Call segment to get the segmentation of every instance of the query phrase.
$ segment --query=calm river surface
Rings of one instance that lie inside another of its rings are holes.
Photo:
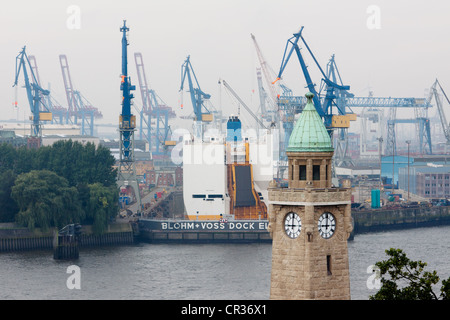
[[[132,246],[110,247],[80,250],[80,258],[75,261],[54,261],[51,251],[40,251],[13,253],[0,253],[0,299],[138,299],[175,300],[199,299],[218,300],[260,300],[269,299],[271,263],[271,244],[237,244],[173,245],[140,243]],[[442,226],[356,235],[354,240],[349,242],[351,293],[353,300],[365,300],[377,291],[366,284],[373,273],[368,273],[367,268],[376,262],[386,258],[385,250],[392,247],[403,249],[410,259],[423,261],[428,263],[427,271],[436,270],[441,280],[450,277],[450,226]],[[69,289],[67,283],[72,274],[68,269],[72,264],[79,267],[79,279],[80,289]]]

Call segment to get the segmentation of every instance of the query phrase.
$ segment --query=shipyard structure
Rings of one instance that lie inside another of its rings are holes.
[[[206,133],[203,137],[197,137],[193,135],[185,135],[183,141],[183,199],[185,210],[183,217],[179,219],[172,219],[144,216],[139,219],[140,230],[146,234],[148,239],[155,241],[165,241],[169,240],[188,241],[192,240],[197,241],[269,241],[267,230],[268,223],[267,208],[267,186],[273,178],[275,165],[273,156],[274,140],[272,132],[268,130],[259,137],[244,137],[242,130],[242,125],[238,116],[232,116],[228,119],[226,135]]]
[[[123,99],[119,122],[112,125],[93,123],[103,116],[73,85],[66,56],[61,54],[59,58],[67,101],[66,106],[56,101],[49,84],[46,88],[40,82],[35,56],[28,56],[24,47],[17,56],[14,89],[19,90],[19,79],[23,76],[31,117],[19,121],[19,106],[16,93],[14,105],[18,119],[0,122],[0,140],[18,147],[39,148],[66,139],[108,147],[116,158],[120,208],[118,219],[126,218],[140,224],[142,233],[152,241],[168,239],[216,240],[241,239],[270,240],[267,233],[270,182],[275,179],[277,186],[291,189],[316,188],[330,190],[344,187],[344,181],[349,180],[352,186],[351,205],[356,227],[360,216],[378,217],[390,210],[416,210],[422,213],[428,210],[446,208],[450,205],[450,127],[445,115],[450,101],[437,78],[425,98],[397,97],[376,97],[370,91],[368,97],[355,97],[341,81],[334,54],[329,61],[326,74],[321,71],[324,85],[317,93],[313,80],[304,60],[304,54],[310,53],[319,70],[323,71],[303,36],[303,27],[288,40],[279,73],[273,75],[253,35],[260,65],[256,72],[260,102],[256,116],[224,81],[219,81],[256,120],[255,135],[244,131],[240,116],[225,116],[210,103],[210,95],[201,89],[189,55],[182,65],[181,94],[186,81],[193,110],[191,134],[184,135],[181,140],[173,141],[170,120],[177,116],[147,84],[142,54],[134,52],[141,101],[134,103],[134,90],[128,70],[128,28],[124,22],[122,28],[122,67],[120,88]],[[313,94],[312,103],[323,123],[334,147],[334,153],[318,159],[303,155],[289,158],[287,152],[296,122],[306,109],[308,97],[295,95],[281,77],[286,66],[297,55],[309,91]],[[182,163],[173,164],[171,157],[172,148],[182,146]],[[415,117],[406,120],[400,116],[403,110]],[[428,111],[436,108],[436,117],[428,117]],[[113,128],[112,136],[99,131]],[[232,230],[226,234],[215,231]],[[220,130],[226,122],[226,132]],[[218,130],[205,130],[215,126]]]

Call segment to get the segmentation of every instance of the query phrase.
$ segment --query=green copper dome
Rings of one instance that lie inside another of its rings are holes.
[[[327,131],[322,119],[317,112],[312,101],[314,95],[309,92],[306,95],[307,103],[295,125],[295,126],[290,136],[287,152],[330,152],[334,151],[332,146],[331,139]]]

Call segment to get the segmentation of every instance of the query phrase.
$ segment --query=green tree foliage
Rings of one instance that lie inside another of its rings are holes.
[[[1,144],[0,145],[0,173],[4,172],[8,170],[13,170],[16,156],[16,150],[11,144],[3,143]]]
[[[51,227],[56,227],[60,228],[67,224],[80,222],[84,218],[82,210],[78,200],[78,193],[76,187],[70,187],[66,179],[57,175],[56,173],[46,170],[34,170],[27,173],[23,173],[18,176],[12,189],[11,196],[19,206],[19,211],[16,217],[16,222],[31,229],[39,227],[46,231]]]
[[[9,144],[0,144],[0,222],[11,221],[15,215],[16,222],[31,228],[39,226],[45,228],[59,225],[67,221],[85,223],[92,223],[96,232],[100,233],[106,230],[108,221],[118,213],[118,193],[116,183],[117,172],[113,167],[115,160],[108,149],[102,146],[97,147],[92,143],[82,144],[71,140],[65,141],[61,140],[50,146],[44,146],[37,149],[29,149],[25,147],[16,148]]]
[[[450,278],[442,281],[442,285],[439,297],[433,290],[433,286],[439,283],[439,278],[436,271],[429,272],[424,270],[427,264],[421,261],[411,261],[402,250],[392,248],[385,251],[389,259],[375,263],[379,269],[381,277],[381,287],[375,295],[370,297],[371,300],[427,300],[450,299]]]
[[[100,146],[97,149],[93,143],[87,143],[85,146],[78,142],[72,142],[72,140],[65,141],[61,140],[56,142],[51,147],[42,147],[38,149],[34,161],[34,165],[35,169],[47,169],[53,171],[59,175],[66,178],[71,186],[76,186],[79,184],[90,184],[98,182],[108,186],[114,185],[116,178],[116,171],[111,167],[115,164],[115,159],[107,148]]]
[[[0,173],[10,169],[17,175],[35,170],[49,170],[68,180],[70,186],[76,186],[83,183],[88,184],[92,184],[98,182],[108,186],[114,185],[117,176],[117,172],[113,167],[115,160],[108,149],[102,146],[95,147],[93,143],[82,144],[71,140],[65,141],[61,140],[56,142],[51,146],[44,146],[37,149],[27,149],[25,146],[16,148],[9,144],[0,144]]]
[[[106,231],[108,222],[117,215],[118,193],[115,186],[109,187],[105,186],[100,183],[96,183],[88,185],[89,193],[89,199],[87,200],[85,212],[86,212],[86,222],[92,223],[93,233],[100,234]]]
[[[16,176],[11,168],[0,173],[0,222],[14,222],[15,215],[18,211],[18,207],[15,201],[12,201],[11,196],[11,190],[14,185],[16,178]]]

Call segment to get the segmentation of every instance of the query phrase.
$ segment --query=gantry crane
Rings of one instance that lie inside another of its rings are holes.
[[[59,55],[61,69],[65,88],[68,105],[67,121],[78,125],[78,119],[81,119],[81,135],[94,135],[94,119],[97,118],[99,119],[103,117],[101,112],[90,103],[79,91],[74,89],[72,82],[68,61],[66,55]]]
[[[67,123],[67,115],[68,111],[67,108],[62,107],[61,105],[51,94],[50,83],[48,87],[50,94],[44,97],[44,95],[40,92],[41,99],[45,99],[47,104],[48,108],[52,114],[52,118],[51,123],[58,122],[56,123],[62,124]],[[33,70],[37,80],[38,85],[41,86],[41,82],[40,78],[36,59],[34,55],[29,55],[28,58],[30,62],[31,69]]]
[[[428,108],[432,106],[426,99],[404,98],[402,104],[394,104],[390,106],[387,124],[387,130],[385,154],[395,156],[397,148],[396,143],[396,137],[395,128],[396,124],[416,124],[416,131],[419,142],[419,152],[422,153],[432,154],[432,147],[430,127],[430,120],[428,117]],[[402,107],[414,108],[415,117],[411,119],[398,119],[396,113],[397,113],[397,109]]]
[[[256,73],[257,71],[257,76],[258,90],[260,102],[259,112],[262,118],[263,119],[270,122],[274,122],[275,120],[275,115],[273,106],[273,102],[269,97],[265,89],[264,88],[262,78],[261,68],[257,68]]]
[[[168,148],[175,145],[174,141],[169,140],[171,133],[171,129],[169,123],[169,118],[174,118],[176,115],[172,108],[166,105],[153,89],[149,88],[147,81],[142,54],[140,53],[135,53],[135,60],[138,78],[142,101],[142,108],[139,112],[140,116],[139,139],[145,138],[149,144],[149,149],[153,156],[167,155]],[[152,124],[154,121],[154,129],[152,129]]]
[[[408,98],[360,97],[356,97],[348,91],[350,87],[343,84],[333,55],[327,65],[326,74],[322,69],[302,36],[303,26],[298,33],[288,40],[280,69],[279,75],[276,81],[280,79],[286,65],[293,51],[296,51],[308,88],[315,96],[313,99],[316,109],[323,118],[326,126],[331,135],[333,128],[339,128],[335,158],[335,164],[340,165],[348,163],[349,161],[346,155],[347,151],[347,141],[346,130],[349,126],[350,121],[356,120],[356,114],[353,113],[352,108],[361,107],[376,107],[381,108],[386,107],[393,108],[391,114],[394,119],[388,122],[387,153],[392,149],[392,143],[395,143],[395,134],[394,127],[395,123],[416,123],[419,127],[419,137],[421,145],[428,146],[431,154],[431,138],[429,132],[429,119],[422,114],[431,105],[424,100],[426,99]],[[302,39],[303,43],[318,67],[323,77],[319,92],[316,91],[315,86],[309,74],[305,61],[302,56],[298,44],[298,39]],[[280,95],[278,101],[280,108],[292,113],[298,113],[291,110],[301,110],[306,103],[306,99],[303,97]],[[414,108],[416,113],[416,119],[395,119],[395,110],[400,107],[403,108]],[[335,116],[331,108],[335,105],[337,112]],[[289,44],[293,45],[288,52]],[[325,95],[320,94],[325,91]]]
[[[205,129],[205,123],[211,123],[213,120],[213,113],[206,105],[212,95],[206,93],[201,90],[200,86],[190,61],[190,56],[188,56],[182,66],[181,73],[181,86],[179,91],[183,94],[185,80],[187,79],[189,87],[189,91],[194,112],[194,119],[195,129],[194,135],[197,137],[202,137]],[[182,94],[181,96],[181,108],[183,108]],[[193,80],[195,81],[195,87]]]
[[[448,104],[450,104],[450,100],[446,94],[438,80],[436,79],[432,86],[430,90],[429,96],[427,100],[430,104],[434,96],[436,104],[438,110],[439,116],[445,139],[446,139],[446,147],[445,145],[446,151],[450,146],[450,123],[448,122],[447,121],[441,97],[440,96],[438,91],[438,87],[443,95],[446,99]]]
[[[16,68],[15,79],[13,87],[18,85],[19,76],[22,70],[23,73],[28,100],[32,114],[31,137],[42,138],[41,121],[51,121],[52,115],[45,101],[45,97],[51,93],[40,86],[31,66],[30,62],[26,53],[26,47],[24,47],[16,58]]]
[[[280,79],[293,52],[295,50],[303,72],[306,82],[309,91],[314,94],[313,101],[315,107],[320,116],[324,119],[324,124],[331,137],[333,128],[332,130],[333,105],[337,108],[339,115],[345,115],[346,113],[345,108],[336,103],[337,91],[346,91],[351,88],[347,85],[340,85],[330,80],[321,67],[304,39],[302,35],[303,27],[301,27],[300,31],[294,34],[287,42],[280,69],[276,81]],[[300,50],[298,42],[301,39],[303,43],[312,57],[320,71],[323,77],[324,87],[323,87],[326,92],[323,100],[320,99],[321,97],[320,93],[316,90],[315,85],[312,80],[305,62]],[[288,52],[289,45],[292,46]]]
[[[338,144],[336,151],[335,161],[340,164],[347,160],[346,153],[347,147],[346,130],[349,126],[349,121],[356,120],[353,114],[348,115],[344,104],[345,98],[352,95],[348,91],[351,87],[343,84],[334,62],[334,55],[328,65],[325,73],[318,62],[302,35],[303,25],[299,32],[295,33],[287,42],[279,72],[275,82],[280,80],[287,64],[293,52],[296,52],[308,89],[313,95],[313,103],[318,113],[324,120],[324,124],[331,138],[333,137],[333,132],[334,128],[340,128],[340,133],[337,140]],[[323,77],[321,83],[320,90],[316,91],[316,86],[313,82],[303,57],[298,42],[301,39],[318,68]],[[287,112],[291,114],[295,106],[294,104],[284,102],[284,97],[279,97],[279,102],[280,109],[288,109]],[[341,84],[337,83],[340,79]],[[324,96],[321,91],[325,92]]]
[[[354,165],[353,161],[347,156],[348,152],[348,130],[350,126],[349,121],[353,121],[357,119],[355,114],[348,114],[347,109],[349,109],[346,103],[347,99],[351,99],[355,96],[347,90],[343,89],[344,85],[335,61],[335,55],[333,54],[327,64],[326,69],[326,76],[334,83],[340,84],[341,88],[337,88],[332,94],[335,94],[334,103],[338,106],[338,110],[342,110],[339,115],[332,115],[332,125],[338,133],[336,137],[335,160],[338,165]],[[322,85],[328,86],[327,82],[322,82]]]
[[[140,213],[142,208],[141,198],[136,173],[134,151],[134,133],[136,129],[136,116],[132,114],[131,110],[132,100],[135,96],[130,92],[136,90],[135,86],[131,84],[131,80],[128,74],[128,69],[127,46],[128,46],[127,33],[129,29],[126,25],[126,20],[120,29],[122,33],[122,68],[120,89],[122,92],[122,110],[119,119],[119,127],[120,141],[119,162],[117,183],[119,187],[124,186],[130,186],[134,189],[134,193],[136,200],[138,213]]]

